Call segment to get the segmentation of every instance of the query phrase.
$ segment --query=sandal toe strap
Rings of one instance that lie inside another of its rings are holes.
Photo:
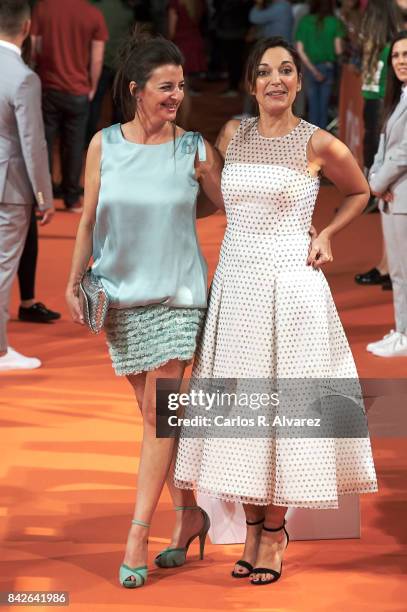
[[[277,571],[270,568],[268,568],[256,567],[255,569],[254,567],[252,572],[254,575],[259,574],[269,574],[273,575],[276,579],[280,577],[281,573],[277,572]]]
[[[253,568],[253,567],[250,563],[245,561],[246,560],[240,560],[236,562],[235,565],[238,565],[246,569],[250,572],[252,572]]]

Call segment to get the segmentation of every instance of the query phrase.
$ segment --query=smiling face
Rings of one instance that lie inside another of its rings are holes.
[[[178,109],[184,97],[184,79],[182,66],[178,66],[170,64],[166,64],[158,67],[153,70],[150,77],[142,90],[137,89],[137,85],[133,80],[130,84],[130,92],[136,97],[139,110],[149,119],[155,121],[175,121]]]
[[[407,84],[407,39],[402,39],[394,44],[392,51],[391,59],[393,68],[396,76],[402,83]]]
[[[280,114],[291,107],[299,90],[301,89],[301,82],[293,58],[288,50],[282,47],[274,47],[266,50],[257,66],[255,86],[252,92],[255,96],[260,109],[271,115]]]

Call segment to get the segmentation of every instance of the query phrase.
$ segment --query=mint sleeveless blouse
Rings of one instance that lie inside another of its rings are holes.
[[[112,308],[122,309],[155,304],[186,308],[205,308],[207,303],[207,266],[199,247],[196,231],[196,201],[199,185],[195,177],[194,161],[197,153],[200,160],[204,161],[206,157],[205,144],[200,133],[187,132],[174,140],[165,143],[153,145],[132,143],[124,138],[119,123],[102,130],[101,181],[93,237],[93,272],[101,281],[110,299]]]

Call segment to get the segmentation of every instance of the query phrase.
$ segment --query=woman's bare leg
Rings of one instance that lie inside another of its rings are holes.
[[[148,372],[143,372],[136,375],[126,376],[132,386],[135,393],[139,409],[142,414],[142,409],[147,373]]]
[[[283,529],[275,532],[269,532],[262,529],[255,565],[257,567],[270,568],[280,573],[281,564],[284,556],[284,552],[287,545],[287,538]],[[266,507],[264,526],[270,528],[277,528],[282,525],[287,511],[287,507],[277,506],[271,504]],[[261,581],[269,580],[274,577],[270,574],[265,573],[263,574],[257,574],[253,579]]]
[[[244,550],[241,559],[249,563],[250,563],[253,567],[256,561],[261,532],[263,525],[263,521],[259,524],[255,525],[247,525],[247,529]],[[243,504],[246,520],[250,523],[258,522],[265,517],[266,506],[262,506],[249,504]],[[247,568],[236,564],[233,572],[249,576],[250,574]]]
[[[378,265],[377,266],[378,271],[379,269],[380,274],[385,275],[389,273],[387,258],[387,255],[384,242],[383,240],[382,252],[382,256],[380,261]]]
[[[141,398],[142,390],[142,378],[128,376],[137,396],[142,400],[143,436],[137,484],[136,502],[133,518],[150,524],[155,509],[164,485],[172,458],[174,447],[174,438],[156,438],[156,378],[166,378],[177,379],[181,383],[185,367],[185,363],[178,360],[172,360],[160,368],[146,374],[143,397]],[[131,525],[128,537],[124,563],[131,567],[135,567],[146,564],[147,556],[147,548],[148,528],[138,525]]]
[[[170,545],[170,547],[184,547],[191,535],[199,532],[203,525],[203,518],[202,513],[196,510],[183,510],[175,512],[175,524]],[[174,452],[166,482],[168,488],[172,499],[173,506],[191,506],[196,507],[196,502],[193,490],[180,489],[174,485],[174,475],[176,456],[176,452]]]

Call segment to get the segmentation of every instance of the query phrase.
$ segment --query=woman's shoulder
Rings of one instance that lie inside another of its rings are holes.
[[[227,148],[229,144],[237,133],[239,129],[243,124],[252,119],[253,118],[247,119],[232,119],[226,122],[219,132],[216,142],[215,147],[225,156]]]
[[[309,161],[318,161],[319,165],[326,164],[341,164],[344,159],[351,153],[346,144],[326,130],[318,128],[312,133],[309,143]]]
[[[238,119],[231,119],[226,122],[223,127],[221,131],[226,139],[231,140],[239,128],[242,122],[242,120]]]
[[[100,153],[102,145],[103,134],[103,130],[98,130],[100,131],[96,132],[90,141],[88,147],[88,152],[95,153],[99,152]]]
[[[101,129],[98,133],[100,140],[100,144],[106,145],[111,144],[115,144],[120,142],[123,140],[122,129],[122,123],[116,123]]]
[[[316,126],[311,126],[315,128],[311,136],[311,145],[316,154],[322,154],[325,152],[336,143],[341,143],[341,141],[329,132],[323,129]]]

